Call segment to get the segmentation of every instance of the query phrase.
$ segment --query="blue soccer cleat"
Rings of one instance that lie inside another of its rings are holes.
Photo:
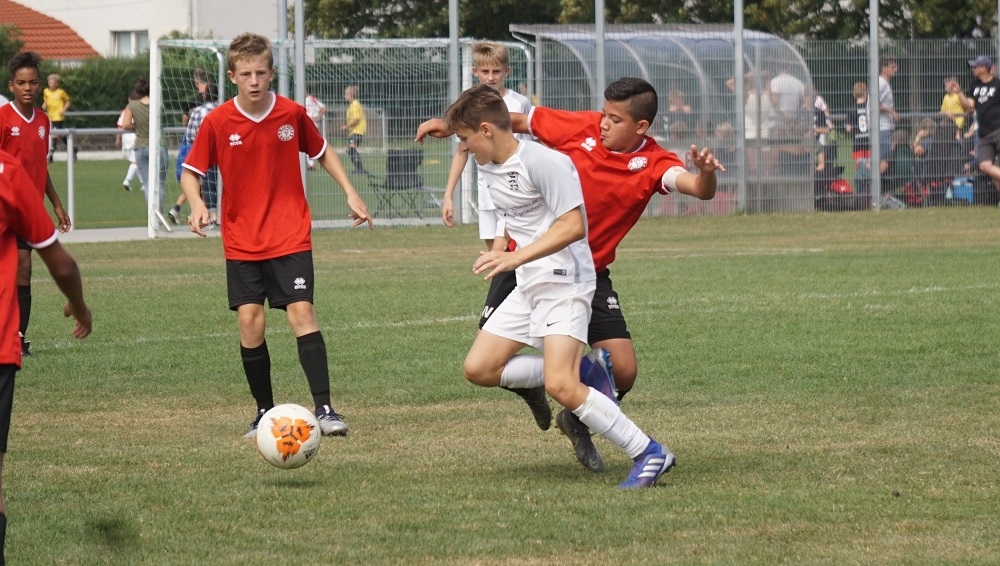
[[[643,453],[634,460],[634,464],[627,479],[618,486],[619,489],[629,489],[653,487],[659,478],[676,464],[676,457],[667,449],[651,438],[649,445]]]
[[[589,352],[584,358],[581,364],[581,382],[587,386],[593,388],[606,396],[618,404],[617,390],[611,370],[613,366],[610,360],[610,353],[601,347]]]

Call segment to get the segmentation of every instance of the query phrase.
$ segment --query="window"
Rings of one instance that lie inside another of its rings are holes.
[[[114,56],[123,58],[134,57],[148,50],[149,46],[148,31],[144,30],[138,31],[112,31],[112,37],[113,45],[112,47]]]

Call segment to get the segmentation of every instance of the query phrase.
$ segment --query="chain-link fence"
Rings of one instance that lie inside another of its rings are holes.
[[[731,26],[661,25],[606,26],[603,61],[607,83],[623,76],[640,76],[654,85],[659,93],[659,115],[648,131],[662,146],[682,154],[691,144],[713,148],[726,166],[715,201],[704,203],[676,195],[653,198],[647,215],[711,214],[856,209],[872,207],[871,178],[880,178],[881,194],[895,197],[883,203],[919,206],[952,202],[994,204],[997,190],[970,162],[976,139],[974,117],[947,105],[943,82],[954,75],[965,89],[971,80],[967,61],[979,55],[995,56],[995,45],[989,40],[896,41],[882,44],[878,54],[895,65],[885,73],[898,119],[867,127],[872,110],[857,90],[872,90],[871,101],[878,100],[878,84],[868,84],[869,45],[862,41],[792,41],[759,32],[745,31],[740,72],[735,65],[737,47]],[[352,175],[352,180],[380,218],[435,223],[453,149],[452,140],[429,140],[423,147],[412,142],[417,126],[427,118],[441,115],[449,102],[449,45],[446,39],[405,39],[397,40],[320,40],[307,42],[304,78],[311,92],[328,107],[320,126],[347,166],[344,89],[355,84],[369,121],[359,154],[366,174]],[[524,26],[511,26],[520,42],[510,43],[511,71],[505,86],[531,96],[535,104],[571,110],[599,109],[603,90],[597,85],[598,45],[593,26]],[[226,42],[163,41],[159,69],[163,125],[173,125],[193,91],[190,78],[194,68],[207,67],[211,76],[222,76]],[[318,221],[342,219],[347,211],[338,187],[322,172],[306,173],[313,214]],[[462,222],[475,222],[476,182],[471,164],[456,194],[456,210]],[[471,40],[460,41],[461,89],[473,85]],[[419,181],[395,191],[388,179],[402,163]],[[880,157],[867,154],[865,135],[883,138]],[[166,187],[168,203],[180,190],[170,175]],[[176,135],[161,138],[173,148]],[[278,64],[291,76],[295,66]],[[225,96],[235,95],[228,84]]]

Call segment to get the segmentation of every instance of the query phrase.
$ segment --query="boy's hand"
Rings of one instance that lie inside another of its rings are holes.
[[[422,144],[427,135],[439,138],[445,138],[453,134],[445,125],[444,121],[439,118],[434,118],[421,123],[416,133],[415,141]]]
[[[71,303],[67,303],[64,308],[64,316],[68,317],[72,316],[76,321],[73,333],[74,337],[78,339],[82,339],[88,336],[92,330],[92,314],[89,308],[85,307],[79,312],[75,312]]]
[[[189,199],[189,204],[191,208],[191,213],[188,219],[188,226],[192,232],[202,237],[207,237],[202,228],[208,225],[210,221],[209,214],[206,207],[203,202],[191,202]]]
[[[700,152],[695,145],[692,145],[690,150],[692,163],[703,173],[710,173],[718,170],[722,172],[726,171],[725,167],[718,161],[714,155],[708,148],[703,148]]]
[[[501,272],[514,271],[519,265],[516,260],[515,253],[499,251],[485,251],[480,253],[473,266],[473,272],[477,275],[489,270],[484,279],[489,280]]]
[[[371,218],[366,205],[361,198],[355,195],[350,195],[347,200],[347,203],[351,211],[348,217],[354,221],[353,226],[356,227],[367,222],[370,230],[374,229],[373,219]]]
[[[70,229],[72,225],[71,219],[65,210],[62,206],[58,206],[53,209],[58,220],[58,228],[61,233],[67,233]]]
[[[442,203],[441,217],[445,225],[449,227],[454,227],[453,212],[453,204],[450,199],[445,199]]]

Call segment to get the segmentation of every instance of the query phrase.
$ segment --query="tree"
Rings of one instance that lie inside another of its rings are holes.
[[[24,42],[20,40],[21,31],[12,24],[0,24],[0,60],[5,64],[24,47]]]
[[[323,38],[379,37],[384,38],[413,37],[448,37],[448,0],[406,0],[390,3],[379,0],[317,0],[305,3],[304,16],[307,33]],[[550,0],[495,0],[490,2],[460,0],[460,36],[490,39],[510,39],[509,27],[510,23],[555,23],[559,12],[559,4]]]

